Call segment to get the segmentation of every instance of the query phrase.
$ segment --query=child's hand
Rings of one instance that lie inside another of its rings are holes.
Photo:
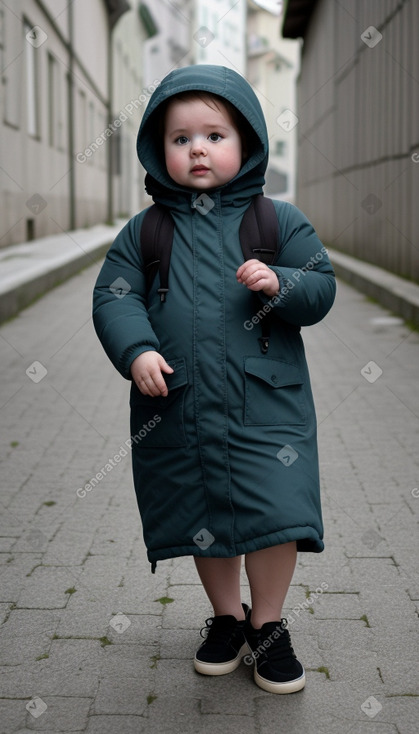
[[[278,277],[268,266],[256,259],[251,259],[242,264],[237,270],[236,275],[238,282],[243,284],[252,291],[258,291],[263,290],[266,295],[271,297],[277,294],[280,288]]]
[[[168,396],[168,390],[162,375],[162,372],[169,374],[175,372],[167,363],[161,354],[155,351],[146,351],[137,357],[132,363],[130,368],[131,374],[135,383],[142,394],[152,396]]]

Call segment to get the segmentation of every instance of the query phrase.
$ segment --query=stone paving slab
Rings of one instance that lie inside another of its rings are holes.
[[[147,697],[153,695],[154,688],[153,683],[154,675],[152,670],[147,670],[147,664],[141,666],[141,674],[135,677],[118,673],[118,675],[103,675],[99,683],[99,688],[94,700],[93,710],[94,714],[111,715],[117,714],[122,715],[126,714],[131,715],[143,716],[146,712],[148,708]],[[138,662],[140,668],[141,657]]]
[[[82,639],[72,638],[71,640],[53,639],[50,646],[47,658],[38,660],[28,656],[24,664],[3,666],[0,672],[0,683],[2,694],[6,699],[19,697],[29,699],[36,693],[43,697],[49,695],[58,696],[64,694],[71,696],[94,696],[98,686],[98,677],[105,655],[99,639]]]
[[[303,330],[317,408],[326,546],[323,554],[300,554],[285,605],[294,646],[307,671],[306,690],[290,696],[273,696],[254,686],[252,668],[243,663],[232,675],[212,678],[195,674],[192,661],[210,607],[191,557],[159,562],[155,576],[150,574],[133,487],[129,455],[82,498],[75,493],[91,479],[128,438],[128,385],[109,364],[95,336],[90,319],[91,290],[100,265],[95,265],[51,292],[1,328],[0,453],[5,481],[0,497],[0,641],[4,664],[0,666],[0,734],[95,732],[235,733],[314,732],[321,734],[416,734],[418,717],[417,664],[417,629],[419,590],[417,547],[419,460],[417,445],[419,422],[419,337],[401,322],[379,320],[389,314],[340,282],[336,305],[323,323]],[[371,384],[360,371],[373,360],[384,372]],[[25,372],[37,360],[48,372],[37,384]],[[37,695],[48,707],[35,718],[25,707]],[[250,601],[249,589],[243,568],[241,574],[243,600]]]
[[[86,730],[87,734],[115,734],[115,732],[120,732],[124,734],[142,734],[148,731],[148,720],[141,716],[124,715],[120,716],[116,715],[95,715],[93,714],[89,716],[88,726]]]
[[[256,717],[260,725],[259,731],[265,734],[272,731],[272,721],[280,721],[282,731],[293,731],[297,732],[312,731],[320,731],[332,734],[347,734],[351,731],[357,731],[355,724],[362,724],[367,717],[360,708],[363,702],[367,699],[367,694],[357,687],[351,685],[346,682],[327,680],[323,674],[316,672],[308,672],[306,689],[291,696],[274,696],[267,694],[256,701],[257,709]],[[373,695],[373,690],[368,695]]]
[[[51,645],[51,640],[55,634],[59,623],[59,617],[55,610],[14,609],[9,611],[8,617],[0,628],[0,666],[16,666],[31,660],[36,660],[49,652]]]
[[[25,586],[20,593],[17,600],[17,607],[22,608],[47,609],[56,609],[63,608],[67,605],[69,597],[68,589],[73,589],[74,577],[67,568],[62,567],[54,568],[40,565],[34,569],[30,575],[25,581]]]

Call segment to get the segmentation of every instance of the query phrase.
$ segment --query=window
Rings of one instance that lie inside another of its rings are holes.
[[[4,122],[16,128],[20,128],[21,108],[21,91],[22,83],[21,79],[22,69],[23,52],[21,36],[21,27],[20,18],[17,23],[15,16],[9,13],[5,14],[1,8],[1,15],[0,19],[1,29],[1,60],[2,78],[4,93]]]
[[[157,34],[159,30],[154,18],[148,7],[144,2],[140,2],[139,9],[139,14],[148,37],[150,38]]]
[[[56,59],[49,53],[47,59],[48,71],[48,92],[49,96],[48,105],[48,142],[51,147],[57,147],[58,143],[58,108],[59,104],[57,92],[58,92],[58,69]]]
[[[4,25],[4,12],[2,8],[0,8],[0,69],[3,70],[5,66],[4,47],[5,28]]]
[[[276,141],[276,148],[275,152],[277,156],[282,156],[286,155],[286,142],[284,141]]]
[[[85,91],[79,90],[78,98],[79,106],[78,114],[76,115],[79,141],[78,149],[83,150],[88,145],[87,136],[87,103]]]
[[[74,115],[74,111],[72,103],[73,97],[73,83],[72,78],[68,71],[65,75],[65,80],[66,114],[65,119],[67,119],[66,138],[66,143],[69,150],[77,144],[74,138],[73,123]],[[70,116],[70,111],[71,113],[71,119]]]
[[[95,133],[95,110],[93,101],[90,100],[88,107],[88,145],[91,145],[97,136]],[[93,157],[88,159],[90,163],[94,164],[93,163]],[[95,155],[97,156],[98,152],[96,151]]]
[[[39,76],[38,49],[33,45],[27,41],[26,36],[32,29],[31,24],[25,20],[23,24],[24,32],[24,45],[26,78],[26,95],[27,117],[27,128],[28,134],[36,138],[40,137],[39,110]]]
[[[50,146],[61,150],[65,149],[64,135],[65,123],[65,107],[64,90],[60,83],[61,81],[59,64],[56,58],[49,52],[47,58],[48,90],[48,141]]]
[[[108,154],[108,149],[111,144],[110,139],[105,136],[105,143],[101,146],[99,156],[100,154],[100,166],[103,170],[107,170],[108,160],[107,158]],[[99,112],[98,115],[98,124],[101,134],[105,134],[108,126],[107,118],[107,114]]]
[[[66,151],[66,141],[65,137],[66,133],[66,128],[68,116],[68,105],[66,81],[62,70],[57,61],[57,74],[56,78],[57,90],[56,96],[57,102],[57,148],[62,151]]]

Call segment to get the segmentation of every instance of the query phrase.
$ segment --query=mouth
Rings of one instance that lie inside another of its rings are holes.
[[[191,169],[191,173],[198,175],[202,175],[209,171],[210,169],[207,167],[203,165],[196,165]]]

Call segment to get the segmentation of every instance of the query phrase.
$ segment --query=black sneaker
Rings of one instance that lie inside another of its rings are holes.
[[[255,661],[254,680],[259,687],[269,692],[282,694],[291,693],[301,690],[305,685],[305,672],[303,667],[297,659],[292,647],[286,619],[282,619],[278,622],[267,622],[259,629],[254,629],[251,624],[247,618],[245,629],[246,640],[253,654],[246,656],[245,662],[251,662],[251,657]]]
[[[197,672],[208,675],[222,675],[232,672],[239,666],[241,659],[248,650],[244,630],[246,619],[238,621],[233,615],[221,615],[206,619],[206,626],[201,631],[201,637],[206,633],[206,638],[196,653],[194,660],[194,667]],[[242,604],[246,617],[250,611],[248,605]]]

